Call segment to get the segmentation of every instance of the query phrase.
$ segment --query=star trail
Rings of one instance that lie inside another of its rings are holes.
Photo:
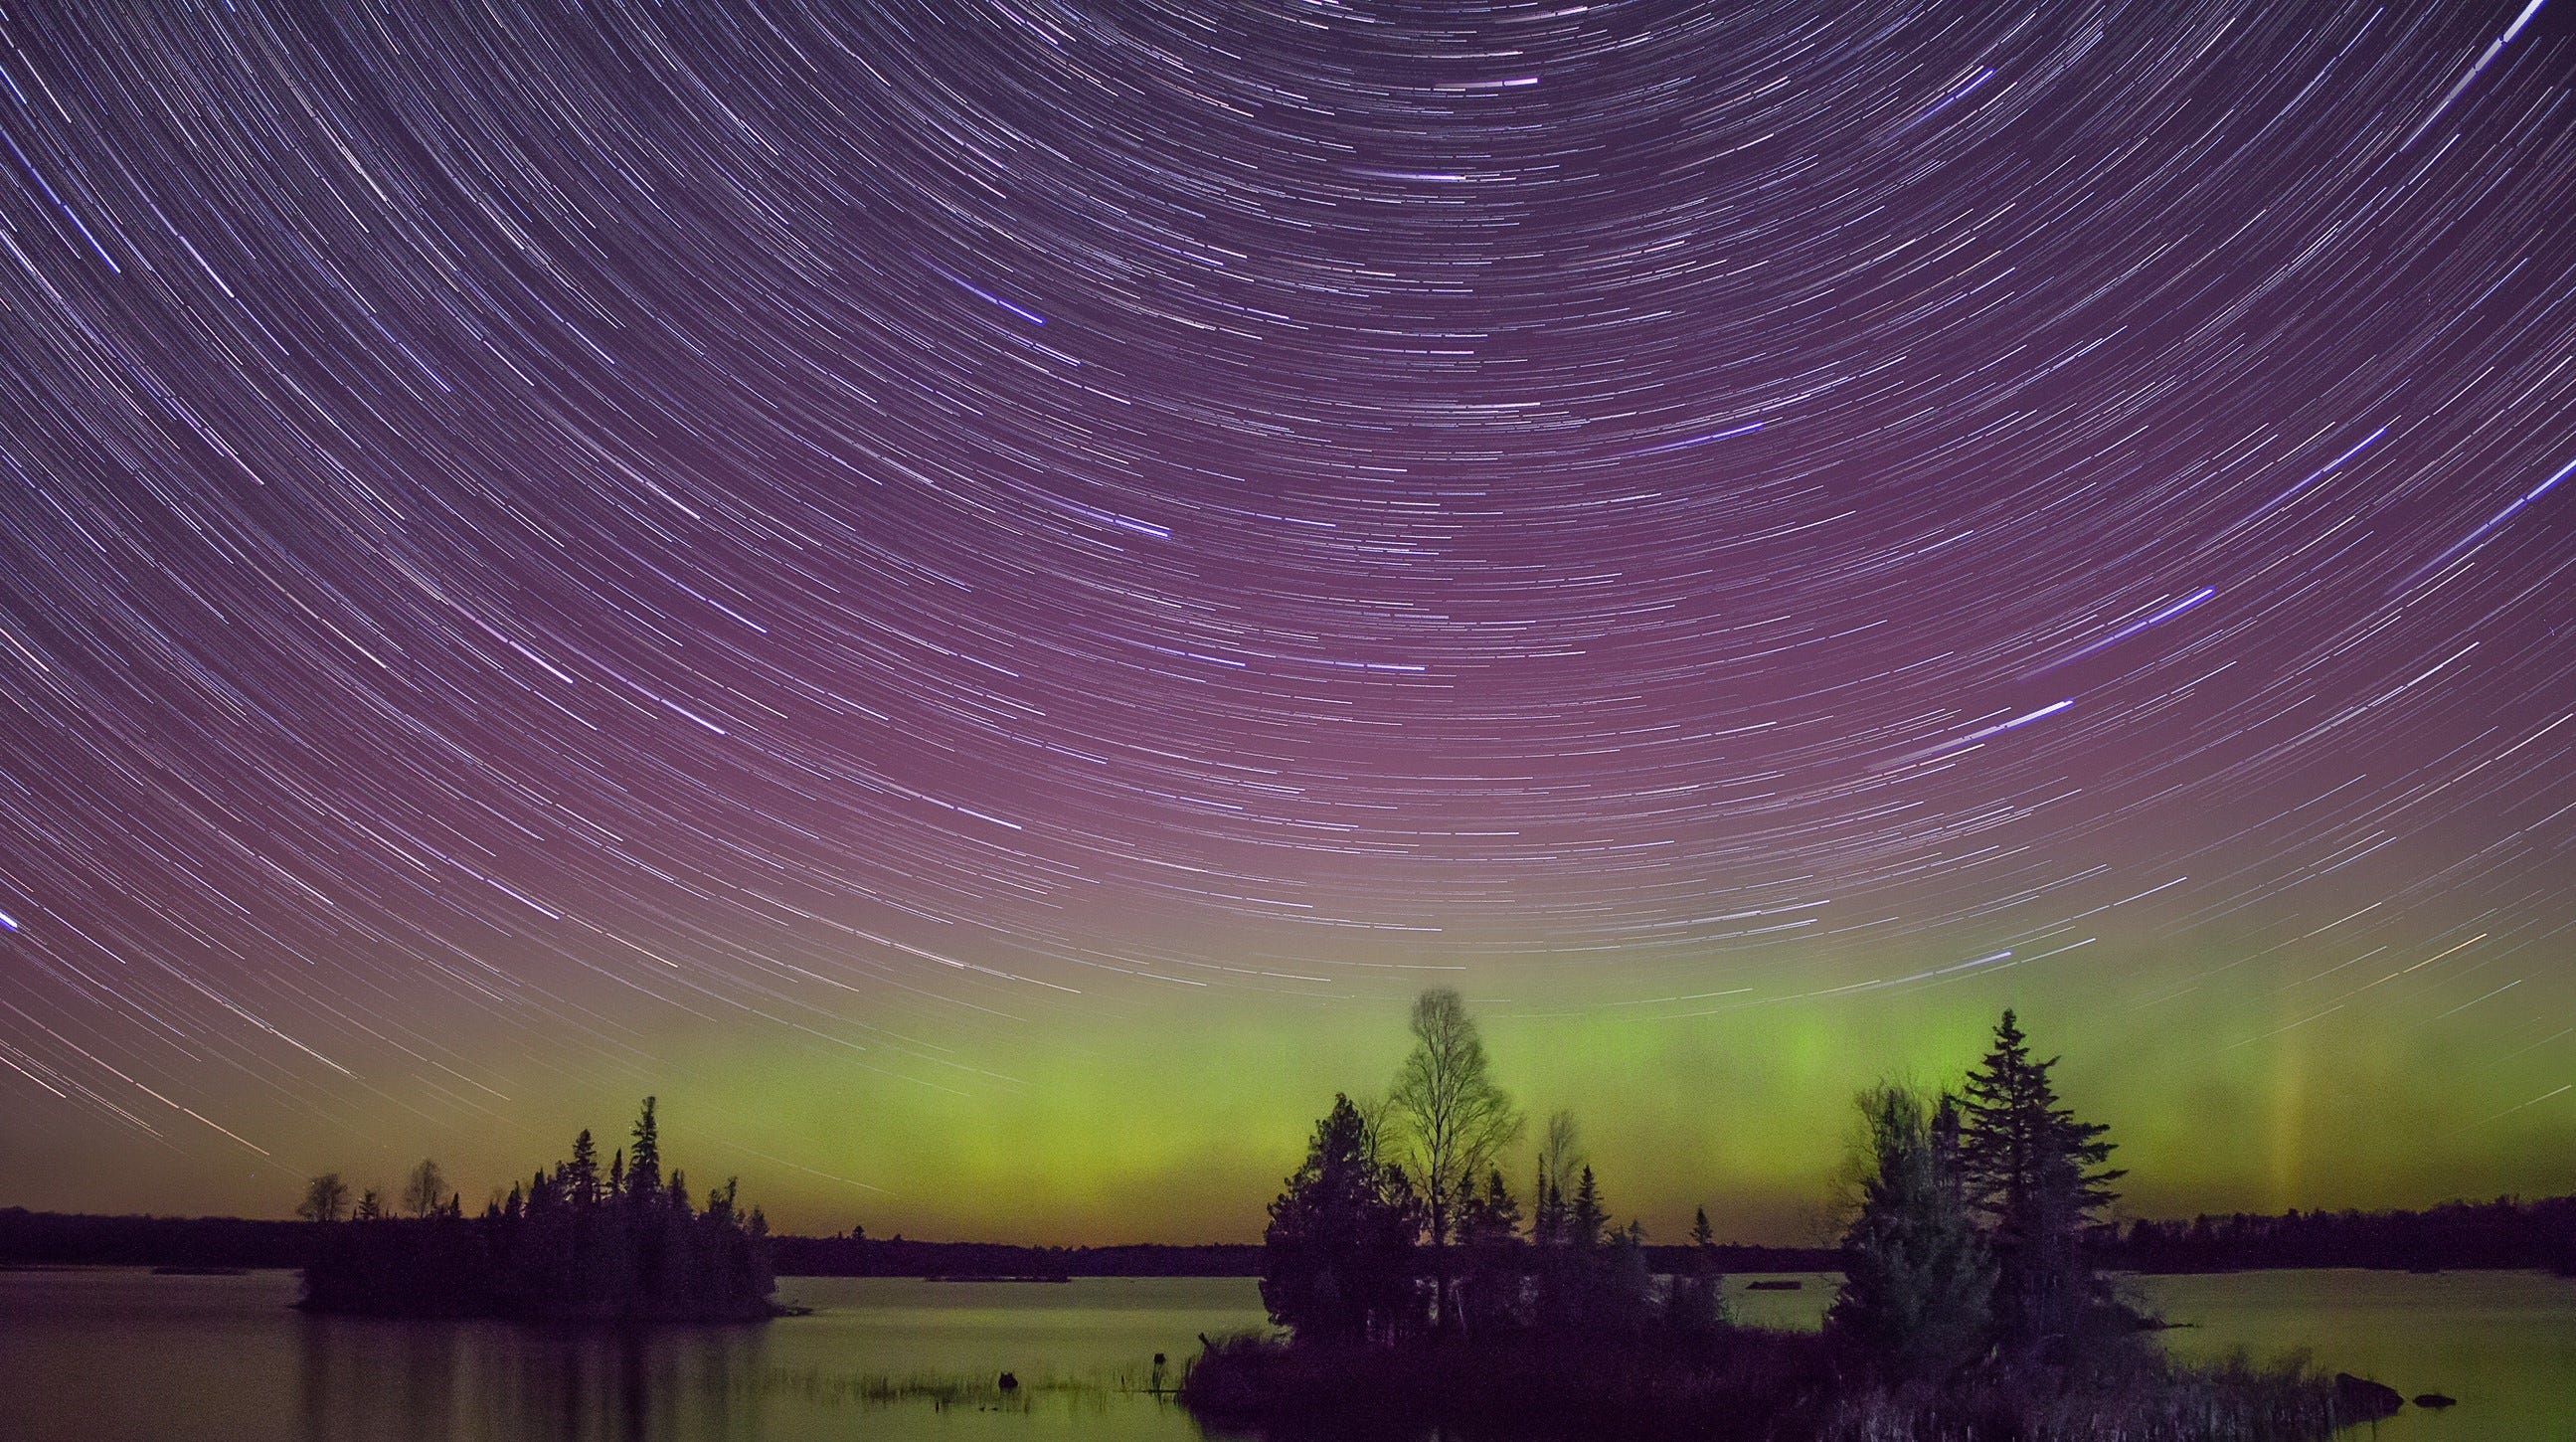
[[[800,1228],[1069,1241],[1244,1239],[1331,1091],[1381,1085],[1415,989],[1458,985],[1525,1103],[1580,1111],[1612,1192],[1668,1237],[1701,1201],[1741,1236],[1791,1236],[1831,1168],[1853,1087],[1962,1066],[1997,1009],[2016,1004],[2085,1114],[2113,1125],[2138,1211],[2401,1204],[2576,1187],[2576,421],[2576,5],[1105,4],[234,4],[0,8],[0,1204],[282,1214],[310,1171],[389,1179],[426,1151],[477,1200],[520,1159],[656,1091],[675,1139]]]

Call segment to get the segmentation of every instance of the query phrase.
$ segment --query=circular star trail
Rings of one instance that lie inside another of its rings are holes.
[[[1851,1087],[1889,1069],[1955,1067],[1992,1011],[2015,1001],[2127,1145],[2142,1204],[2428,1202],[2427,1188],[2564,1190],[2541,1154],[2575,1138],[2576,840],[2576,94],[2571,6],[1062,5],[276,6],[26,7],[0,20],[0,1152],[34,1204],[281,1209],[306,1171],[394,1169],[428,1147],[474,1185],[658,1088],[676,1134],[818,1227],[867,1206],[928,1229],[1240,1235],[1320,1098],[1379,1079],[1403,998],[1429,982],[1465,989],[1527,1101],[1580,1108],[1641,1209],[1810,1185]]]

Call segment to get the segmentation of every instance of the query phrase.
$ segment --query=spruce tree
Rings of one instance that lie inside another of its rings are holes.
[[[571,1160],[562,1170],[562,1183],[574,1205],[587,1209],[599,1202],[599,1174],[592,1134],[586,1127],[576,1137]]]
[[[1305,1160],[1270,1207],[1259,1292],[1274,1323],[1289,1328],[1299,1344],[1349,1345],[1402,1332],[1418,1319],[1412,1252],[1422,1224],[1418,1204],[1401,1170],[1368,1161],[1365,1122],[1346,1096],[1337,1095],[1331,1112],[1318,1123]]]
[[[1826,1317],[1827,1332],[1864,1363],[1899,1380],[1939,1381],[1983,1355],[1989,1335],[1993,1272],[1970,1210],[1957,1153],[1940,1141],[1947,1100],[1929,1110],[1918,1095],[1902,1087],[1880,1086],[1862,1094],[1864,1180],[1861,1209],[1841,1243],[1845,1283]]]
[[[2059,1104],[2049,1074],[2059,1059],[2033,1060],[2013,1011],[2005,1010],[1995,1031],[1993,1048],[1968,1079],[1956,1134],[1968,1198],[1985,1221],[1997,1273],[1995,1304],[1997,1340],[2009,1355],[2063,1354],[2079,1342],[2108,1299],[2107,1287],[2092,1263],[2087,1244],[2102,1211],[2116,1196],[2106,1185],[2125,1173],[2103,1165],[2114,1148],[2102,1124],[2081,1122]]]
[[[646,1200],[654,1198],[661,1188],[661,1179],[656,1112],[656,1098],[649,1096],[643,1100],[640,1114],[632,1133],[634,1148],[626,1179],[630,1196]]]
[[[1608,1217],[1592,1168],[1588,1164],[1582,1168],[1577,1188],[1565,1215],[1566,1232],[1572,1244],[1579,1249],[1590,1249],[1603,1245]]]
[[[1522,1216],[1518,1200],[1511,1194],[1499,1169],[1489,1169],[1482,1191],[1465,1190],[1457,1220],[1458,1245],[1464,1273],[1452,1286],[1457,1296],[1459,1321],[1469,1332],[1481,1332],[1512,1320],[1518,1309],[1521,1275],[1517,1257]]]
[[[1689,1237],[1691,1252],[1683,1268],[1670,1278],[1665,1301],[1668,1326],[1680,1336],[1696,1338],[1713,1334],[1725,1324],[1724,1277],[1718,1265],[1713,1230],[1704,1207],[1697,1208]]]

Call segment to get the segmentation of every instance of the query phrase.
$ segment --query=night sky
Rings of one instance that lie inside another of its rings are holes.
[[[433,1153],[472,1204],[659,1093],[670,1155],[797,1229],[1060,1241],[1248,1239],[1332,1091],[1383,1085],[1416,990],[1459,987],[1524,1105],[1579,1113],[1613,1208],[1668,1240],[1702,1201],[1731,1236],[1801,1239],[1867,1081],[1953,1079],[2013,1004],[2075,1106],[2122,1141],[2132,1212],[2401,1205],[2576,1186],[2576,3],[1918,6],[1570,4],[272,5],[237,2],[0,10],[0,1205],[283,1215],[313,1171],[385,1187]]]

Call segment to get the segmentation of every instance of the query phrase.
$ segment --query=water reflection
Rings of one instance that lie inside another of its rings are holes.
[[[1125,1279],[1036,1287],[790,1278],[786,1297],[816,1310],[769,1326],[556,1331],[482,1321],[445,1323],[306,1316],[291,1310],[293,1276],[154,1277],[136,1270],[0,1274],[0,1437],[12,1442],[257,1442],[385,1439],[389,1442],[677,1442],[870,1438],[870,1442],[1201,1442],[1188,1416],[1150,1393],[1152,1355],[1190,1356],[1196,1337],[1260,1324],[1255,1286],[1247,1279]],[[2447,1415],[2410,1407],[2376,1431],[2378,1442],[2566,1438],[2576,1411],[2576,1283],[2531,1273],[2285,1272],[2142,1280],[2141,1289],[2186,1329],[2164,1334],[2177,1353],[2210,1358],[2242,1346],[2261,1357],[2305,1346],[2325,1365],[2380,1376],[2409,1394],[2435,1387],[2461,1399]],[[1833,1292],[1833,1278],[1811,1275],[1798,1290],[1753,1292],[1737,1277],[1728,1298],[1738,1318],[1778,1326],[1812,1326]],[[995,1383],[1007,1369],[1022,1385],[1006,1394]]]
[[[757,1409],[758,1396],[773,1379],[766,1329],[738,1327],[540,1330],[486,1322],[443,1323],[298,1316],[293,1319],[299,1350],[296,1383],[301,1436],[314,1442],[360,1437],[439,1442],[462,1438],[552,1437],[574,1442],[625,1442],[732,1435]]]

